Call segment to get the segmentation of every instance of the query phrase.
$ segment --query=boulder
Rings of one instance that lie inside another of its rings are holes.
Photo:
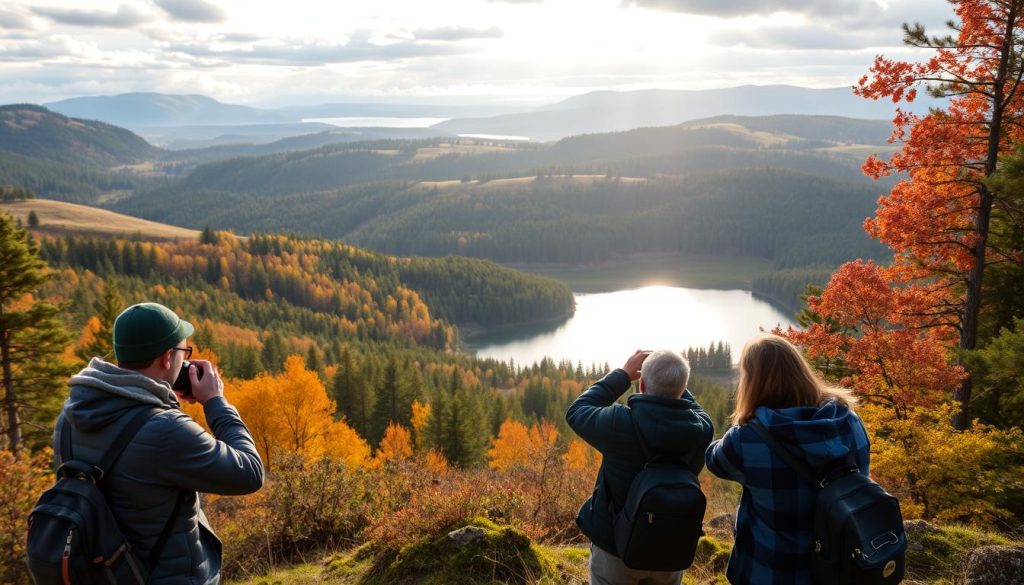
[[[486,535],[486,531],[482,528],[475,526],[466,526],[457,530],[448,533],[447,537],[463,546],[465,546],[482,541]]]
[[[977,548],[969,554],[966,561],[965,580],[965,585],[1024,585],[1024,544],[1015,546],[985,546]]]

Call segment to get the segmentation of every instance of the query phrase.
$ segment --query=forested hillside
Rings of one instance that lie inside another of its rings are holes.
[[[40,106],[17,104],[0,107],[0,185],[12,185],[30,188],[40,196],[82,203],[96,203],[103,194],[116,193],[126,194],[145,184],[149,169],[127,170],[127,166],[151,161],[161,156],[161,151],[130,131],[100,122],[65,117]]]
[[[0,106],[0,150],[28,156],[69,163],[105,165],[138,163],[158,156],[158,150],[136,135],[124,129],[100,122],[70,118],[50,111],[43,107],[25,104]]]
[[[332,139],[329,135],[305,137],[263,146],[242,146],[171,153],[153,148],[124,130],[130,160],[153,159],[127,168],[108,163],[123,151],[87,158],[78,155],[83,148],[54,137],[52,132],[29,132],[20,149],[33,155],[0,151],[0,183],[30,187],[40,196],[106,206],[127,214],[198,229],[209,226],[243,233],[280,231],[346,241],[391,254],[437,256],[456,254],[513,263],[601,263],[623,255],[665,252],[691,256],[724,257],[752,256],[770,260],[774,269],[814,266],[827,269],[852,258],[883,258],[887,251],[864,236],[860,224],[870,213],[880,188],[864,180],[858,167],[865,148],[884,152],[885,128],[879,122],[820,116],[723,117],[674,126],[570,137],[550,145],[460,139],[388,140],[326,145],[308,150],[292,150]],[[789,271],[785,285],[779,277],[756,280],[759,293],[794,307],[803,284],[799,272]],[[107,126],[81,126],[93,136],[92,151],[101,152],[112,139]],[[73,127],[84,124],[36,107],[31,113],[53,126],[62,120]],[[274,154],[235,156],[244,151]],[[37,153],[49,149],[49,160]]]
[[[251,331],[254,337],[270,330],[328,347],[337,339],[356,339],[447,349],[459,345],[453,323],[471,323],[494,327],[530,321],[565,318],[573,313],[573,298],[567,287],[551,280],[506,269],[492,263],[466,259],[425,259],[388,257],[340,243],[257,234],[243,242],[227,234],[217,235],[208,230],[201,240],[158,243],[74,237],[43,240],[42,256],[54,265],[89,271],[103,278],[122,278],[121,288],[147,293],[170,306],[182,307],[199,318],[214,318]],[[85,295],[88,288],[77,288],[75,295]],[[78,304],[92,302],[87,298],[75,298]]]

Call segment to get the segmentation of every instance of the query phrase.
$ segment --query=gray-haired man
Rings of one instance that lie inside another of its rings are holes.
[[[591,583],[597,585],[622,585],[626,584],[675,585],[681,582],[682,572],[636,570],[626,566],[616,554],[612,525],[614,514],[623,507],[631,482],[645,465],[644,451],[634,430],[634,422],[650,452],[683,459],[694,474],[699,473],[704,464],[704,453],[713,436],[713,427],[710,419],[686,388],[689,378],[689,365],[678,353],[666,349],[655,352],[638,351],[628,358],[623,367],[612,371],[579,396],[568,409],[566,416],[569,425],[580,437],[602,453],[603,458],[593,493],[578,512],[577,523],[581,530],[592,542],[590,567]],[[629,397],[626,406],[615,401],[630,388],[631,382],[639,379],[639,393]]]

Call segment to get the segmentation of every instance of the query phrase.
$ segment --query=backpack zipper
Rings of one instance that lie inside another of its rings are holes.
[[[649,524],[653,524],[655,515],[654,514],[649,512],[647,515],[648,515],[648,522]]]
[[[71,585],[69,562],[70,564],[71,547],[73,535],[73,530],[69,530],[62,556],[61,567],[62,578],[64,585]]]

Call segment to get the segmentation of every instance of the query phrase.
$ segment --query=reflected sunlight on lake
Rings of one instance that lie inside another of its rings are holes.
[[[604,293],[576,295],[576,315],[562,324],[510,330],[475,338],[466,342],[467,348],[476,351],[478,356],[507,360],[512,357],[520,365],[527,365],[548,356],[556,360],[567,359],[585,364],[608,362],[611,367],[619,367],[635,349],[667,349],[683,350],[692,346],[704,346],[720,340],[730,344],[735,362],[745,342],[763,329],[767,331],[777,326],[797,326],[795,322],[779,309],[754,297],[750,291],[692,289],[663,286],[649,286],[641,288]]]

